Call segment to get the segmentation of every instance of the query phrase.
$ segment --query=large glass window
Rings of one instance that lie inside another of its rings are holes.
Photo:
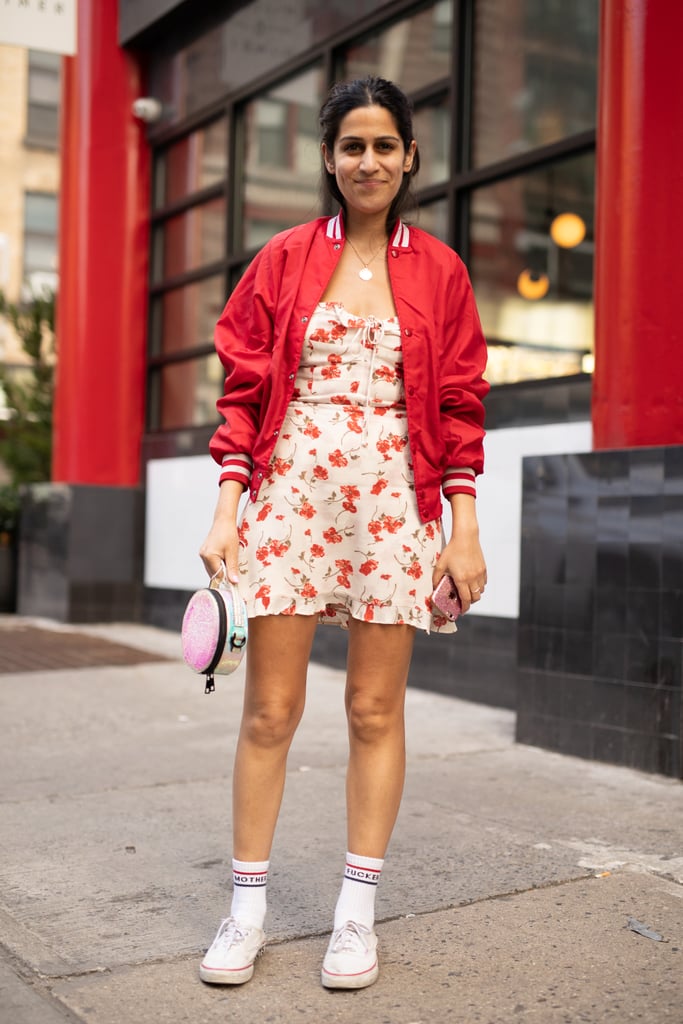
[[[164,291],[152,297],[151,308],[151,354],[159,356],[169,355],[182,350],[196,349],[202,346],[210,346],[213,338],[213,330],[226,301],[224,278],[221,274]]]
[[[61,59],[59,55],[40,51],[28,50],[27,118],[26,141],[32,145],[52,149],[57,149],[59,136],[59,116]]]
[[[318,140],[318,116],[325,92],[322,67],[316,66],[270,90],[248,103],[244,110],[245,141],[242,220],[236,244],[248,250],[262,246],[275,232],[317,216],[319,208],[320,154]]]
[[[448,75],[451,64],[451,40],[452,6],[451,0],[442,0],[434,5],[401,20],[385,29],[367,36],[364,40],[349,47],[345,54],[343,76],[348,79],[361,78],[370,75],[379,75],[399,84],[404,91],[411,93]]]
[[[593,153],[551,164],[473,191],[471,202],[471,237],[469,267],[490,352],[488,376],[492,384],[576,374],[590,369],[593,344],[592,280],[594,243],[593,220],[594,159]]]
[[[493,384],[559,377],[590,370],[593,344],[592,281],[595,99],[599,0],[471,0],[457,5],[451,0],[409,5],[371,0],[333,0],[322,2],[249,0],[201,36],[184,38],[174,54],[153,56],[150,92],[165,102],[165,117],[150,133],[163,132],[154,160],[150,321],[150,425],[155,430],[214,423],[222,375],[211,346],[214,325],[248,258],[277,232],[321,213],[318,113],[332,80],[381,75],[399,84],[413,101],[415,132],[421,151],[421,170],[415,182],[421,209],[409,219],[463,253],[469,268],[490,349],[488,377]],[[170,125],[192,115],[186,133],[178,126],[170,142]],[[454,9],[466,12],[454,32]]]
[[[475,28],[473,62],[473,114],[472,164],[479,167],[593,128],[595,123],[599,0],[515,0],[476,0],[474,6]]]
[[[164,221],[154,228],[152,251],[152,276],[154,281],[159,281],[224,259],[225,249],[226,205],[222,197],[193,207]]]
[[[186,198],[190,194],[225,181],[228,169],[228,120],[223,117],[211,124],[189,134],[178,142],[164,149],[156,156],[154,168],[154,205],[157,209]]]
[[[31,291],[40,291],[45,285],[53,291],[56,287],[57,279],[56,275],[58,252],[57,236],[58,232],[58,200],[55,194],[26,192],[24,198],[24,277]]]
[[[216,421],[215,403],[223,381],[223,369],[214,352],[199,358],[170,363],[151,370],[149,397],[150,419],[156,429],[167,430],[199,426]]]

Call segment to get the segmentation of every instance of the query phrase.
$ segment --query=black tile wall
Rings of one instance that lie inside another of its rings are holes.
[[[517,739],[525,743],[683,778],[681,697],[683,670],[683,448],[678,446],[525,458],[523,466],[522,543],[518,644]]]
[[[47,483],[28,486],[23,492],[19,540],[19,560],[17,610],[21,615],[42,616],[68,622],[128,621],[140,619],[142,612],[142,578],[144,515],[144,497],[140,488],[108,487]]]

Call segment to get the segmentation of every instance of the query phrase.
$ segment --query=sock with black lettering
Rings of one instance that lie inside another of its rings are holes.
[[[230,914],[239,922],[263,929],[266,913],[266,889],[269,861],[257,862],[246,862],[232,859],[233,876],[233,893]]]
[[[348,920],[363,925],[371,929],[374,925],[375,911],[375,897],[380,876],[384,861],[380,859],[361,856],[349,852],[346,856],[346,862],[342,886],[335,910],[334,930],[340,929]]]

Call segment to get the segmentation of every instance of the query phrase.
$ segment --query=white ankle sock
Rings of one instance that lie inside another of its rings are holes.
[[[334,929],[336,930],[349,920],[370,928],[374,927],[375,896],[384,860],[347,853],[344,876],[340,893],[335,910]]]
[[[262,929],[266,914],[266,886],[269,861],[257,862],[246,862],[232,859],[233,876],[233,893],[230,914],[238,921]]]

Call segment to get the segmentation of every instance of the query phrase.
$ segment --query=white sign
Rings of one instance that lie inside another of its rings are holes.
[[[76,51],[76,34],[77,0],[0,0],[0,43],[25,47],[29,49],[45,51],[66,55],[74,55]]]

